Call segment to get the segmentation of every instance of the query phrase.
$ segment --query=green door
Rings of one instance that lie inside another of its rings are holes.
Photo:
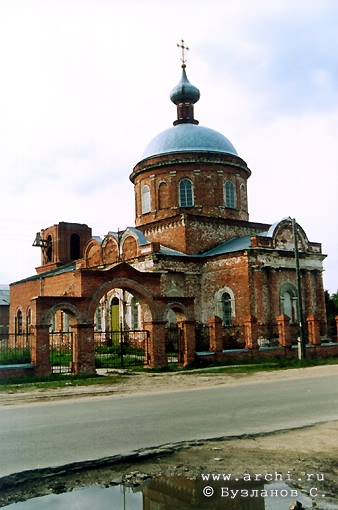
[[[114,297],[111,303],[111,323],[112,339],[113,343],[119,342],[120,319],[119,314],[119,299],[116,297]]]

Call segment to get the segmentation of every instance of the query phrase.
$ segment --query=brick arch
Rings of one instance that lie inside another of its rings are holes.
[[[89,322],[93,320],[96,308],[101,298],[114,288],[119,288],[127,291],[136,296],[142,305],[146,305],[146,314],[145,319],[146,321],[157,320],[159,316],[159,312],[151,292],[138,282],[128,278],[121,277],[106,282],[99,286],[94,293],[88,305],[86,313],[86,318]]]
[[[78,323],[83,323],[83,319],[82,315],[80,311],[76,306],[71,303],[67,302],[59,302],[61,303],[57,303],[52,306],[47,310],[46,311],[44,315],[43,324],[47,325],[51,324],[52,318],[55,314],[59,310],[67,312],[71,314],[75,318]]]
[[[176,314],[178,321],[190,320],[194,319],[189,311],[185,305],[178,301],[174,301],[174,302],[167,303],[163,310],[162,315],[162,320],[165,321],[168,313],[171,309]]]

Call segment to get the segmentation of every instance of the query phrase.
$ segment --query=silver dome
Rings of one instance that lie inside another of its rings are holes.
[[[202,126],[189,123],[182,123],[163,131],[153,138],[146,147],[143,153],[142,159],[154,156],[171,153],[182,152],[208,152],[225,153],[237,156],[237,151],[229,140],[219,132]]]

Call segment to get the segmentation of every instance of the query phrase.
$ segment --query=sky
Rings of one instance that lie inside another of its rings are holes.
[[[195,116],[202,125],[219,131],[231,141],[252,172],[248,185],[250,221],[272,223],[290,215],[303,227],[310,241],[322,243],[322,252],[328,255],[324,262],[324,287],[331,293],[338,291],[338,199],[338,0],[142,0],[0,0],[0,284],[6,284],[33,275],[40,262],[40,249],[32,246],[37,231],[63,221],[89,224],[96,237],[134,225],[134,191],[128,175],[141,159],[144,148],[155,135],[171,126],[176,117],[176,107],[169,101],[169,91],[181,80],[180,54],[177,44],[183,38],[189,47],[187,54],[187,72],[190,82],[199,88],[202,97],[195,107]]]

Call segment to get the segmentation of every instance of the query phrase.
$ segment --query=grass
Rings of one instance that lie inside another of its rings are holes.
[[[326,365],[338,364],[338,357],[331,357],[327,358],[307,358],[303,360],[283,358],[277,359],[268,359],[264,361],[260,360],[246,360],[240,363],[238,360],[234,360],[226,364],[222,363],[213,363],[203,366],[195,367],[197,366],[186,367],[186,373],[191,373],[192,369],[204,371],[202,373],[208,373],[221,374],[225,373],[229,374],[236,373],[242,373],[266,371],[271,371],[319,366]]]
[[[273,371],[317,366],[338,364],[338,357],[331,357],[329,358],[308,358],[304,360],[282,358],[278,359],[269,359],[264,361],[260,360],[232,360],[227,363],[215,363],[198,364],[194,363],[185,367],[180,367],[174,363],[170,364],[166,367],[155,369],[144,367],[128,367],[129,371],[147,372],[156,373],[178,373],[188,375],[201,372],[207,374],[230,374],[251,373],[265,371]]]
[[[26,347],[21,348],[8,348],[0,350],[0,365],[6,365],[21,364],[30,363],[31,358],[30,355],[30,349]]]
[[[90,375],[86,376],[82,375],[58,374],[54,374],[44,377],[34,376],[0,379],[0,392],[10,392],[27,391],[37,389],[54,389],[72,386],[108,385],[115,384],[121,381],[123,375],[109,375],[105,376],[97,375]]]

